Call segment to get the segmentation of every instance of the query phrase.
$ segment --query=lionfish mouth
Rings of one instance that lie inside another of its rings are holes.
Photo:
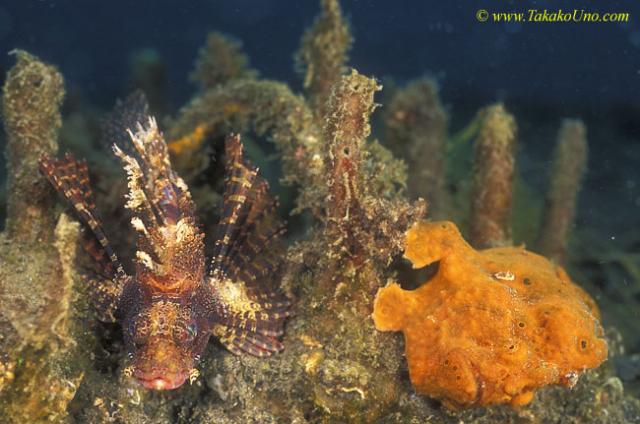
[[[136,376],[136,380],[144,387],[148,389],[155,390],[171,390],[176,389],[183,385],[187,378],[187,374],[180,374],[170,378],[165,376],[155,376],[151,377],[141,376]]]

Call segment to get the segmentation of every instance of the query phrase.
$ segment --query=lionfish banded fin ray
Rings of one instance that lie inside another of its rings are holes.
[[[112,111],[101,121],[102,143],[107,150],[114,144],[118,145],[126,154],[136,157],[137,152],[131,140],[128,130],[137,128],[137,124],[146,122],[149,116],[149,106],[146,98],[144,94],[141,90],[136,90],[123,100],[118,100]]]
[[[239,355],[243,353],[247,353],[254,356],[261,357],[271,356],[275,353],[282,351],[284,347],[282,343],[273,336],[268,336],[249,331],[239,331],[235,328],[231,328],[219,325],[214,328],[213,333],[226,348],[234,354]]]
[[[277,339],[283,332],[285,319],[291,315],[289,301],[276,287],[274,282],[279,266],[274,257],[281,252],[280,237],[284,230],[276,215],[277,202],[268,195],[268,184],[248,160],[243,158],[242,147],[239,135],[232,135],[226,138],[225,151],[226,163],[225,190],[223,198],[223,215],[215,231],[216,243],[210,270],[209,284],[215,296],[217,308],[213,321],[217,322],[214,332],[231,352],[238,354],[244,352],[257,356],[267,356],[282,350],[282,344]]]
[[[127,174],[128,182],[127,207],[132,213],[131,225],[137,233],[136,264],[143,276],[142,281],[161,291],[178,291],[197,286],[203,277],[204,269],[203,235],[197,227],[195,216],[195,208],[187,186],[181,178],[173,171],[166,143],[155,119],[146,115],[141,122],[136,123],[134,128],[127,129],[134,152],[128,153],[115,143],[112,148],[114,152],[120,159]]]
[[[90,280],[96,308],[102,321],[113,321],[117,300],[121,293],[124,282],[130,277],[126,274],[102,227],[101,221],[98,216],[89,179],[88,169],[85,162],[76,160],[72,154],[68,153],[62,158],[58,159],[45,156],[40,159],[39,166],[41,171],[60,195],[64,197],[76,216],[83,225],[83,236],[81,242],[85,251],[93,258],[97,273]]]

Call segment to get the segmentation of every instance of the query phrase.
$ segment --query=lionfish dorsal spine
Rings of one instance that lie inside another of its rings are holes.
[[[128,130],[135,152],[129,154],[115,144],[112,149],[122,162],[128,178],[128,190],[126,207],[133,213],[131,223],[138,235],[136,257],[137,264],[146,278],[142,278],[160,290],[178,291],[195,285],[198,275],[202,274],[204,268],[203,235],[197,227],[193,202],[187,186],[172,168],[166,143],[155,119],[147,116],[146,123],[138,123],[135,130]]]

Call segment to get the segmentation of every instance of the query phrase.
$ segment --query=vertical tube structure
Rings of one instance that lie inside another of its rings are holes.
[[[55,67],[44,63],[34,56],[22,50],[14,51],[17,61],[16,65],[9,71],[3,89],[2,111],[7,139],[6,153],[8,170],[7,195],[7,210],[6,233],[12,240],[23,242],[47,242],[53,240],[55,224],[53,209],[55,202],[55,196],[46,179],[39,174],[38,161],[42,156],[55,154],[58,148],[57,137],[62,124],[61,119],[60,108],[64,95],[63,78]]]
[[[376,106],[373,100],[374,93],[382,88],[374,80],[366,77],[353,70],[351,74],[343,77],[335,85],[327,105],[327,112],[324,133],[328,146],[328,153],[325,158],[325,168],[328,179],[329,193],[326,205],[326,216],[328,228],[336,228],[336,235],[346,235],[345,241],[351,239],[350,235],[361,226],[361,217],[364,185],[362,165],[364,144],[370,132],[369,118]]]
[[[412,82],[396,92],[385,111],[384,117],[385,127],[385,139],[388,145],[397,156],[404,159],[408,167],[408,176],[407,183],[408,193],[411,198],[425,198],[429,203],[430,217],[437,219],[445,218],[450,203],[449,196],[445,186],[445,143],[447,128],[447,115],[438,96],[438,88],[434,79],[422,78]]]
[[[321,12],[316,19],[312,27],[307,30],[303,36],[299,50],[296,55],[296,65],[298,69],[304,76],[304,87],[308,94],[311,106],[317,119],[321,121],[326,114],[327,101],[331,94],[332,87],[338,81],[345,71],[345,64],[353,41],[348,23],[343,16],[339,2],[335,0],[320,0]]]
[[[541,253],[560,264],[564,260],[568,235],[574,222],[577,196],[586,167],[588,158],[588,148],[585,125],[581,120],[567,119],[562,123],[553,157],[553,163],[550,177],[538,247]]]
[[[474,183],[471,214],[470,241],[473,246],[480,249],[507,245],[511,245],[511,216],[515,163],[514,159],[517,129],[515,119],[507,112],[502,104],[496,104],[487,107],[480,111],[481,117],[480,131],[475,146],[474,169]]]

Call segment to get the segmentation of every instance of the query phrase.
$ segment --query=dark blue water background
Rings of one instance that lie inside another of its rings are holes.
[[[427,73],[439,79],[443,101],[450,111],[452,132],[464,126],[481,106],[502,99],[518,119],[522,151],[531,159],[519,162],[525,179],[542,181],[560,120],[565,117],[580,117],[586,121],[592,152],[587,187],[582,196],[588,203],[578,213],[584,225],[598,225],[613,209],[624,211],[623,225],[607,231],[626,231],[630,222],[636,228],[640,223],[640,182],[638,178],[640,127],[640,4],[636,0],[618,1],[556,0],[538,1],[516,0],[343,0],[343,8],[351,23],[355,42],[349,63],[362,73],[380,78],[391,76],[401,83]],[[292,58],[304,29],[310,25],[318,11],[317,0],[110,0],[1,0],[0,5],[0,75],[4,75],[15,60],[7,54],[12,48],[23,48],[60,67],[70,95],[77,94],[107,111],[118,97],[126,96],[133,54],[145,48],[155,49],[166,63],[171,106],[177,108],[190,98],[196,87],[187,78],[199,48],[210,30],[219,30],[241,38],[252,63],[264,77],[285,81],[299,91],[301,78],[294,71]],[[509,11],[582,9],[599,12],[629,12],[629,23],[541,23],[501,24],[476,21],[476,11],[481,8],[493,12]]]
[[[416,77],[427,71],[441,78],[445,100],[455,104],[472,101],[483,104],[498,97],[517,98],[560,104],[578,103],[594,110],[616,104],[637,103],[640,84],[640,6],[637,1],[603,1],[567,0],[527,1],[523,0],[427,1],[346,0],[341,3],[351,21],[356,41],[350,63],[363,73],[380,77],[391,75],[401,80]],[[103,1],[79,0],[3,0],[0,4],[0,68],[6,71],[13,61],[5,54],[14,47],[24,48],[59,66],[70,88],[76,87],[100,103],[110,104],[116,95],[121,95],[128,77],[130,57],[134,51],[149,47],[156,49],[167,62],[172,99],[179,104],[188,98],[192,90],[185,78],[208,31],[214,29],[233,34],[242,39],[254,65],[267,77],[298,84],[299,80],[293,71],[291,57],[305,28],[312,22],[319,6],[315,0],[205,0]],[[524,11],[532,8],[553,10],[624,11],[632,14],[628,24],[510,24],[478,23],[474,13],[480,8],[495,11]]]

